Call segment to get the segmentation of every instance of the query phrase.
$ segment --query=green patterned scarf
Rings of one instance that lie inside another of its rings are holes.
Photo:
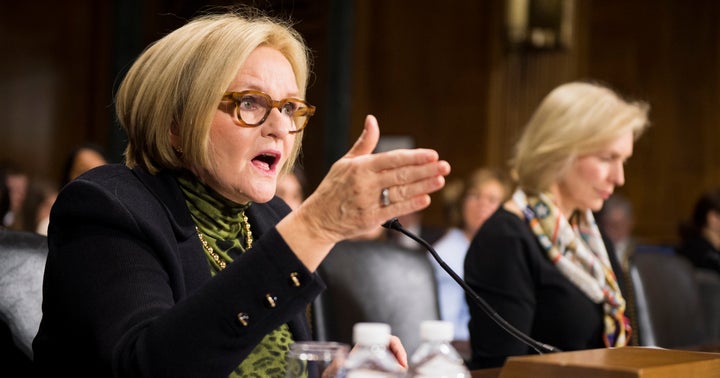
[[[204,249],[209,261],[212,276],[233,261],[232,255],[236,256],[248,250],[252,243],[252,235],[249,223],[245,213],[251,204],[239,205],[223,197],[197,180],[194,176],[179,176],[178,181],[181,189],[184,194],[187,206],[196,225],[201,242],[207,245]],[[287,324],[283,325],[265,336],[261,341],[230,375],[230,377],[285,377],[286,356],[293,339]]]

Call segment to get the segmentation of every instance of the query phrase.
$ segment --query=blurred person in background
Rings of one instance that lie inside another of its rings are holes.
[[[629,199],[620,193],[614,192],[605,202],[601,210],[596,215],[598,226],[601,232],[612,244],[624,274],[624,278],[626,306],[626,311],[630,319],[632,328],[630,345],[637,346],[640,342],[640,328],[638,324],[636,297],[636,291],[632,281],[630,270],[637,245],[633,234],[635,222],[633,207]]]
[[[447,183],[441,194],[448,214],[450,228],[433,246],[440,257],[459,277],[464,278],[464,259],[471,240],[481,226],[511,194],[511,183],[507,174],[500,170],[488,168],[480,168],[473,171],[465,178]],[[469,358],[469,337],[468,324],[470,316],[464,290],[430,255],[429,257],[434,267],[438,290],[438,298],[441,319],[454,322],[454,344],[464,357]]]
[[[680,244],[677,248],[678,253],[686,258],[696,267],[710,270],[720,274],[720,188],[716,188],[702,193],[696,200],[691,217],[686,221],[679,225]]]
[[[511,166],[517,188],[510,200],[504,203],[483,225],[472,240],[465,259],[465,282],[501,316],[520,331],[541,342],[565,351],[626,346],[630,341],[631,325],[627,315],[623,274],[610,242],[606,243],[593,217],[593,211],[599,211],[615,189],[625,183],[624,164],[632,155],[634,143],[648,127],[648,105],[643,102],[627,100],[606,86],[587,82],[572,82],[558,86],[544,98],[526,125],[515,148]],[[494,322],[477,306],[471,304],[470,334],[472,354],[471,368],[501,367],[508,356],[532,354],[535,350],[512,336]]]
[[[30,180],[26,190],[26,196],[22,206],[16,217],[12,227],[13,229],[37,233],[46,236],[49,223],[50,211],[56,199],[58,192],[57,185],[52,181],[45,179],[33,177]]]
[[[304,173],[297,165],[293,171],[281,175],[278,180],[276,195],[285,201],[292,210],[298,208],[305,198],[305,192],[306,182]]]
[[[613,193],[605,202],[602,208],[596,215],[598,225],[605,236],[610,239],[614,247],[617,256],[623,268],[624,272],[628,273],[631,259],[636,245],[633,237],[633,233],[635,222],[633,208],[631,202],[626,197],[619,193]]]
[[[104,149],[98,145],[91,143],[82,143],[71,150],[66,159],[60,180],[60,186],[61,188],[69,182],[88,170],[104,164],[108,163]]]
[[[9,191],[9,196],[10,206],[8,211],[3,218],[3,223],[5,227],[12,227],[16,222],[15,218],[19,212],[20,212],[26,197],[29,178],[28,174],[21,169],[15,162],[9,161],[5,161],[1,166],[5,173],[5,179],[6,185]]]

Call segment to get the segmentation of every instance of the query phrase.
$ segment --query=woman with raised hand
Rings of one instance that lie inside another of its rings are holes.
[[[44,283],[43,319],[34,344],[35,362],[43,374],[103,377],[201,377],[254,376],[283,377],[289,343],[311,339],[305,309],[325,287],[315,271],[336,242],[368,232],[392,217],[428,207],[431,193],[442,188],[450,167],[434,150],[418,149],[372,154],[380,136],[376,118],[367,116],[363,132],[347,154],[335,163],[317,189],[293,212],[275,193],[280,171],[290,171],[300,150],[303,133],[315,108],[304,99],[309,71],[308,51],[300,35],[287,24],[261,15],[233,11],[201,16],[150,45],[130,68],[116,95],[116,112],[128,138],[124,165],[108,163],[65,185],[52,211],[49,232],[49,250]],[[406,354],[396,337],[391,344],[400,365],[406,365]]]

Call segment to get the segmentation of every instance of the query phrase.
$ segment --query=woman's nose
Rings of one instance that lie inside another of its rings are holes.
[[[292,119],[281,112],[276,108],[272,108],[266,120],[262,126],[266,126],[262,129],[267,133],[279,137],[283,137],[290,133],[292,129],[293,125],[292,126],[293,119]]]
[[[624,165],[622,162],[618,162],[615,167],[613,174],[613,180],[616,186],[623,186],[624,184]]]

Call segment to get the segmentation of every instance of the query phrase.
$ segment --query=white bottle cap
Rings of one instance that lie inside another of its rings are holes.
[[[391,337],[391,328],[388,324],[382,323],[376,323],[362,322],[360,323],[356,323],[353,328],[353,338],[354,342],[363,345],[377,344],[384,345],[388,345]]]
[[[453,323],[449,321],[433,320],[426,320],[421,323],[420,330],[420,335],[423,340],[438,341],[452,341],[454,336],[454,327]]]

